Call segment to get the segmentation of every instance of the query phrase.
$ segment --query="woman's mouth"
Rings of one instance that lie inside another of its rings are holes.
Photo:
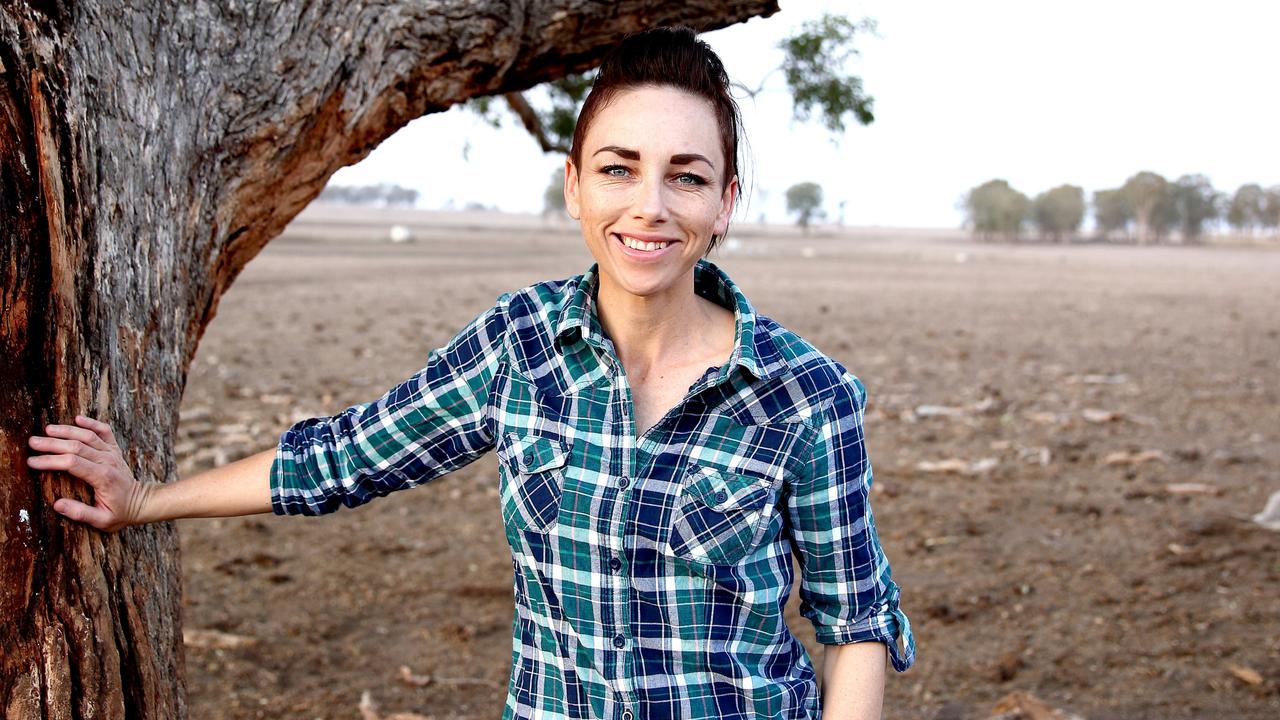
[[[665,254],[665,251],[676,245],[678,241],[668,240],[647,240],[623,234],[614,234],[613,236],[624,249],[624,253],[629,257],[644,258],[652,258]]]

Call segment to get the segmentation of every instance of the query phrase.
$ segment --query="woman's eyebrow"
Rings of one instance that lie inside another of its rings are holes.
[[[634,161],[640,159],[640,153],[635,150],[615,145],[607,145],[597,150],[593,155],[597,155],[603,152],[611,152],[625,159]]]
[[[683,153],[671,156],[670,161],[672,165],[687,165],[699,161],[704,162],[714,170],[715,166],[708,158],[700,154],[694,153]]]
[[[706,156],[696,153],[679,153],[671,156],[670,163],[674,165],[688,165],[700,161],[705,163],[714,170],[715,166]],[[640,159],[640,153],[636,150],[615,145],[607,145],[598,149],[592,156],[605,152],[610,152],[628,160],[636,161]]]

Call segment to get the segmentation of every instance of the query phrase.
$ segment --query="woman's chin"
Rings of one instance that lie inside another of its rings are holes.
[[[641,268],[615,266],[610,273],[612,285],[630,295],[641,297],[647,297],[659,295],[669,291],[675,287],[681,273],[674,272],[675,268],[662,266],[658,267],[653,266]]]

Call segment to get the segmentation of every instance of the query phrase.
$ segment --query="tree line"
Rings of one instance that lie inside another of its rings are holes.
[[[415,207],[419,197],[419,191],[394,184],[361,185],[349,186],[328,184],[315,199],[320,203],[366,205],[384,207]]]
[[[1207,177],[1199,174],[1185,175],[1171,182],[1155,172],[1142,171],[1127,179],[1121,187],[1093,192],[1091,205],[1096,239],[1149,244],[1177,241],[1196,243],[1214,226],[1224,223],[1239,234],[1280,233],[1280,184],[1266,189],[1255,183],[1244,184],[1231,195],[1215,190]],[[1060,243],[1079,236],[1088,209],[1083,188],[1065,183],[1030,198],[999,178],[971,189],[963,199],[967,226],[981,238],[1017,241],[1030,226],[1042,239]]]

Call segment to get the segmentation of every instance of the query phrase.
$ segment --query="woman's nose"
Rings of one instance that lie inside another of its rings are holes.
[[[634,201],[635,218],[644,220],[651,223],[657,223],[665,221],[668,216],[667,199],[664,194],[665,190],[661,179],[647,173],[645,178],[637,185]]]

